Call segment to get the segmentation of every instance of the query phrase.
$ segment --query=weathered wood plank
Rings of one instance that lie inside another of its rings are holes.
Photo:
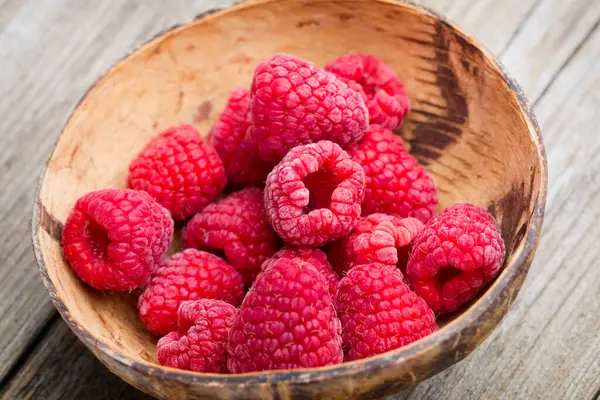
[[[16,15],[22,6],[22,2],[18,0],[0,0],[0,31],[2,31],[4,27],[8,24],[8,21],[12,20],[14,15]]]
[[[53,322],[44,339],[36,345],[32,353],[19,373],[0,393],[0,398],[5,400],[24,399],[117,399],[147,400],[152,398],[126,383],[106,369],[72,333],[62,319],[56,317]]]
[[[449,18],[454,21],[470,35],[476,38],[495,54],[500,54],[519,31],[524,22],[529,18],[532,12],[542,0],[507,0],[500,2],[496,0],[467,0],[455,1],[450,4],[442,0],[426,0],[424,3],[445,14]]]
[[[442,13],[447,15],[448,13],[456,4],[462,2],[457,0],[425,0],[421,2],[421,3],[437,12]]]
[[[551,1],[542,1],[537,5],[507,48],[500,55],[502,60],[517,79],[533,103],[555,78],[570,60],[580,45],[597,26],[600,20],[600,1],[579,0],[567,1],[553,0]]]

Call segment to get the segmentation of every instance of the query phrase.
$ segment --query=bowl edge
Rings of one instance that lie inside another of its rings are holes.
[[[472,321],[479,321],[495,303],[501,303],[503,293],[513,289],[508,297],[507,308],[513,303],[529,268],[537,247],[541,231],[547,195],[547,159],[539,126],[523,91],[501,62],[480,43],[440,14],[410,0],[374,0],[375,2],[408,7],[436,18],[459,34],[480,51],[496,67],[515,96],[528,127],[538,155],[541,181],[529,227],[517,254],[513,258],[512,262],[477,301],[459,317],[435,333],[407,346],[370,358],[328,367],[282,371],[283,370],[232,375],[198,373],[163,367],[150,363],[132,362],[124,355],[97,340],[71,316],[70,312],[56,292],[56,288],[49,276],[37,236],[43,209],[40,199],[40,191],[51,159],[60,138],[59,134],[45,164],[38,183],[34,200],[31,225],[31,241],[40,275],[55,307],[72,330],[102,362],[107,362],[93,350],[99,350],[107,357],[144,375],[187,383],[214,383],[239,385],[270,384],[280,381],[295,383],[322,381],[335,377],[369,373],[375,369],[403,362],[414,361],[425,349],[437,347],[448,347],[446,356],[455,350],[458,338],[468,338],[463,333],[470,328],[468,324],[458,325],[468,317]],[[68,124],[75,110],[100,81],[106,77],[125,59],[160,37],[171,35],[189,24],[179,23],[161,31],[120,58],[83,93],[79,101],[75,103],[64,126]],[[279,0],[241,1],[230,7],[212,9],[198,15],[191,23],[199,22],[212,15],[217,16],[221,12],[274,2]],[[465,352],[454,356],[455,361],[462,359],[478,346],[493,330],[503,317],[504,311],[486,332],[480,331],[469,334],[474,340]],[[428,376],[438,373],[439,369]]]

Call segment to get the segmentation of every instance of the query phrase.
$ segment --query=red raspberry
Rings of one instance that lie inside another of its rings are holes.
[[[356,84],[361,88],[360,92],[364,96],[368,109],[371,123],[393,130],[399,127],[410,109],[410,101],[404,86],[393,69],[374,56],[363,54],[343,55],[335,61],[327,65],[325,69],[333,73],[345,82],[352,88],[357,89],[351,82]]]
[[[401,138],[389,130],[372,124],[367,130],[361,142],[348,148],[349,155],[364,168],[366,180],[365,198],[362,209],[363,215],[368,215],[374,213],[382,213],[400,216],[401,218],[413,217],[425,222],[433,215],[438,199],[437,191],[431,178],[423,167],[405,148]]]
[[[221,258],[209,253],[192,249],[187,249],[164,261],[152,275],[152,279],[138,300],[138,307],[142,321],[148,330],[158,335],[163,335],[176,329],[177,317],[177,310],[183,301],[210,298],[225,301],[235,306],[240,303],[244,295],[244,288],[241,275]]]
[[[232,326],[228,340],[228,368],[230,372],[235,373],[280,369],[311,368],[341,363],[343,358],[341,344],[341,326],[329,294],[328,285],[324,276],[311,265],[298,259],[279,258],[269,268],[258,276],[254,284],[246,296]]]
[[[250,98],[249,91],[244,88],[235,88],[232,93],[228,103],[210,132],[208,141],[213,146],[223,162],[229,183],[237,186],[256,185],[263,183],[274,164],[264,162],[258,157],[257,150],[246,138],[247,131],[251,124],[249,109]]]
[[[157,359],[160,365],[200,372],[226,373],[226,349],[227,337],[237,310],[234,306],[219,300],[202,299],[194,301],[189,301],[182,303],[177,313],[178,323],[178,330],[170,333],[159,340],[157,344]]]
[[[168,209],[175,220],[184,220],[202,210],[205,206],[214,201],[226,185],[226,177],[222,162],[214,149],[204,142],[194,127],[187,125],[183,125],[178,127],[170,128],[152,140],[129,166],[128,186],[133,189],[146,191],[162,205]]]
[[[494,217],[483,208],[468,204],[455,204],[431,219],[415,240],[407,268],[407,274],[416,293],[423,297],[434,311],[441,313],[454,311],[476,295],[478,291],[498,274],[503,265],[505,250],[504,244]]]
[[[265,190],[265,205],[268,216],[275,230],[283,240],[291,244],[309,246],[321,246],[327,242],[336,240],[349,234],[358,223],[364,194],[364,173],[360,165],[352,161],[339,145],[328,141],[321,141],[316,143],[294,147],[268,175]]]
[[[102,290],[132,290],[147,282],[148,278],[170,246],[173,233],[173,221],[168,211],[153,200],[147,193],[124,189],[105,189],[86,194],[78,200],[66,221],[62,236],[63,251],[65,257],[79,277],[92,287]]]
[[[366,217],[362,217],[359,224],[350,236],[334,243],[330,248],[328,252],[329,259],[337,272],[342,275],[355,266],[365,264],[378,263],[390,266],[399,267],[401,271],[405,269],[407,260],[409,246],[417,235],[423,228],[423,224],[415,218],[408,218],[400,219],[389,215],[376,213]]]
[[[328,283],[331,296],[334,300],[339,281],[339,277],[337,273],[333,271],[325,253],[321,250],[307,247],[300,247],[286,246],[273,255],[273,256],[262,265],[261,271],[264,271],[274,264],[277,259],[286,258],[293,260],[299,260],[307,262],[313,266],[324,275]]]
[[[346,276],[341,279],[338,290],[336,308],[343,326],[342,340],[347,361],[357,360],[386,352],[406,345],[428,335],[437,330],[434,313],[421,298],[411,291],[403,281],[401,272],[396,268],[375,263],[362,265],[352,268]]]
[[[321,140],[329,140],[344,146],[357,142],[361,138],[369,120],[368,112],[362,96],[339,79],[335,75],[318,68],[311,63],[293,56],[281,54],[259,64],[256,68],[252,85],[252,97],[250,105],[253,122],[252,134],[258,146],[259,154],[264,161],[277,162],[293,147]]]
[[[254,188],[247,188],[230,195],[217,203],[211,204],[202,212],[193,217],[184,230],[182,235],[184,248],[194,247],[202,250],[224,252],[224,256],[233,267],[241,273],[247,286],[251,285],[263,262],[273,255],[279,249],[279,240],[273,231],[265,214],[262,189]]]

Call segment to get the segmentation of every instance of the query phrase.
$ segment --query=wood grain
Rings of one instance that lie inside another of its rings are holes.
[[[500,54],[502,60],[517,78],[530,98],[533,104],[579,49],[581,45],[596,28],[600,22],[600,1],[576,0],[568,2],[557,0],[539,2],[532,11],[530,16],[515,36],[508,47]],[[527,53],[527,58],[522,57]]]
[[[494,54],[501,54],[506,47],[520,30],[524,22],[529,18],[531,13],[542,0],[503,0],[501,4],[496,0],[464,0],[448,2],[437,0],[425,0],[423,3],[446,14],[450,19],[455,21],[468,33],[479,40]]]
[[[87,349],[72,333],[63,321],[58,317],[53,319],[51,324],[43,340],[36,344],[18,375],[0,391],[0,399],[6,400],[23,399],[63,399],[67,398],[78,399],[118,399],[147,400],[152,398],[130,386],[114,375],[89,353]]]
[[[492,51],[500,53],[508,46],[520,46],[513,50],[505,50],[503,61],[526,89],[539,85],[536,110],[545,136],[550,168],[548,216],[536,261],[513,310],[497,331],[470,357],[441,375],[421,384],[410,398],[478,398],[483,392],[490,398],[502,398],[508,388],[520,399],[527,392],[531,398],[595,398],[600,387],[598,357],[599,338],[589,336],[596,325],[600,307],[594,299],[599,297],[597,278],[592,268],[583,269],[600,256],[594,241],[600,234],[591,226],[598,201],[598,161],[592,152],[599,122],[594,114],[598,106],[597,65],[599,37],[589,16],[578,10],[587,5],[591,14],[598,2],[563,2],[540,0],[516,1],[427,0],[426,4],[448,14],[469,33],[482,40]],[[117,1],[3,0],[0,5],[0,129],[4,145],[0,148],[0,209],[3,216],[0,234],[0,290],[2,294],[0,328],[0,377],[6,373],[55,313],[39,280],[28,242],[29,203],[42,164],[60,128],[80,96],[93,81],[128,50],[173,23],[188,20],[194,15],[215,5],[217,1],[157,1],[149,7],[139,0]],[[33,359],[25,356],[17,366],[38,365],[39,385],[52,385],[47,379],[58,364],[70,363],[68,358],[55,358],[53,363],[44,362],[47,355]],[[44,347],[54,348],[74,337],[65,327],[60,335],[45,336]],[[523,363],[521,352],[530,347],[529,358],[544,349],[541,362],[547,364],[538,377],[533,361]],[[546,30],[557,29],[562,33],[574,29],[576,35],[563,42],[558,35],[550,42],[547,35],[539,35],[536,27],[541,25]],[[107,371],[85,350],[78,356],[86,360],[100,377]],[[520,382],[520,388],[510,384],[511,373],[518,368],[517,374],[527,371],[528,382]],[[528,72],[531,64],[539,72],[547,64],[550,72],[538,84],[538,74]],[[63,378],[71,382],[79,375],[77,369],[66,369]],[[84,387],[93,381],[93,374],[86,374],[75,382]],[[65,393],[55,392],[56,398],[77,398]],[[569,331],[584,334],[585,345]],[[552,327],[552,336],[543,334],[545,325]],[[14,371],[15,381],[23,383],[19,371]],[[522,327],[525,314],[533,319]],[[557,45],[563,55],[554,59]],[[592,204],[588,211],[582,212],[580,206]],[[562,361],[567,351],[576,350]],[[557,361],[563,368],[547,363]],[[546,311],[546,302],[555,305]],[[106,398],[99,394],[88,398]],[[583,279],[573,283],[572,277]]]

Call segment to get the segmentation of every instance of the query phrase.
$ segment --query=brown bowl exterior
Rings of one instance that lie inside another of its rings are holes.
[[[496,59],[477,43],[436,14],[414,4],[377,0],[368,1],[262,0],[203,15],[186,26],[172,28],[124,58],[90,89],[73,112],[60,137],[41,179],[35,202],[32,226],[33,245],[42,278],[57,309],[76,335],[110,370],[139,389],[160,398],[265,398],[370,398],[397,393],[437,373],[467,356],[490,334],[513,303],[533,259],[542,224],[547,190],[547,164],[539,128],[521,91]],[[487,207],[498,218],[507,247],[506,268],[478,299],[440,322],[441,330],[408,346],[372,358],[324,368],[231,375],[203,374],[164,368],[154,363],[156,338],[146,332],[138,318],[133,294],[97,292],[82,284],[62,257],[60,241],[62,225],[77,198],[90,191],[107,187],[125,187],[128,163],[150,138],[164,128],[185,122],[193,124],[205,135],[234,86],[249,85],[255,63],[278,52],[292,53],[322,65],[345,53],[363,52],[377,55],[399,72],[411,97],[413,108],[399,133],[432,175],[439,189],[441,208],[463,200]]]

